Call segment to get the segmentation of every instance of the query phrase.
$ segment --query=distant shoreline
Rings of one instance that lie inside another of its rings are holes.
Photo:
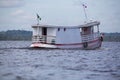
[[[29,40],[30,41],[32,37],[32,31],[18,30],[10,30],[6,31],[1,31],[0,34],[0,41],[4,40],[5,41],[11,40],[15,41],[22,40],[20,41],[25,40]]]
[[[32,31],[20,30],[10,30],[6,31],[1,31],[0,34],[0,41],[31,41],[32,37]],[[116,33],[118,32],[114,33],[104,33],[104,41],[111,42],[120,42],[120,33]]]

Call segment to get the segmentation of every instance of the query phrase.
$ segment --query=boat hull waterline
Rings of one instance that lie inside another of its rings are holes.
[[[36,42],[32,43],[30,47],[33,48],[39,48],[44,49],[42,48],[53,49],[95,49],[101,47],[102,41],[99,39],[95,39],[97,40],[93,40],[88,42],[77,43],[63,44],[54,44],[46,43]]]

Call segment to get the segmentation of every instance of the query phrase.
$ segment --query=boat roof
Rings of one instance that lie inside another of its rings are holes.
[[[37,25],[32,25],[32,28],[42,27],[53,28],[76,28],[89,27],[96,26],[100,24],[100,22],[98,21],[93,21],[95,22],[90,22],[82,24],[83,25],[71,26],[60,26],[48,25],[39,25],[41,24]]]

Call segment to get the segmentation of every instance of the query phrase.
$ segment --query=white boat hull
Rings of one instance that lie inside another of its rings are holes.
[[[98,39],[91,41],[82,43],[78,43],[64,44],[54,44],[42,43],[38,42],[32,43],[30,47],[35,48],[46,48],[59,49],[95,49],[101,47],[102,41],[99,39]]]
[[[49,44],[39,43],[32,43],[30,47],[35,48],[58,48],[56,47],[58,46]]]

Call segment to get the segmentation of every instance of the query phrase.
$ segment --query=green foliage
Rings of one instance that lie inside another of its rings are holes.
[[[4,31],[0,32],[0,40],[31,40],[32,35],[32,31],[18,30],[7,30],[9,31]]]
[[[120,42],[120,33],[104,33],[104,38],[103,36],[104,40],[105,41],[111,41]]]

